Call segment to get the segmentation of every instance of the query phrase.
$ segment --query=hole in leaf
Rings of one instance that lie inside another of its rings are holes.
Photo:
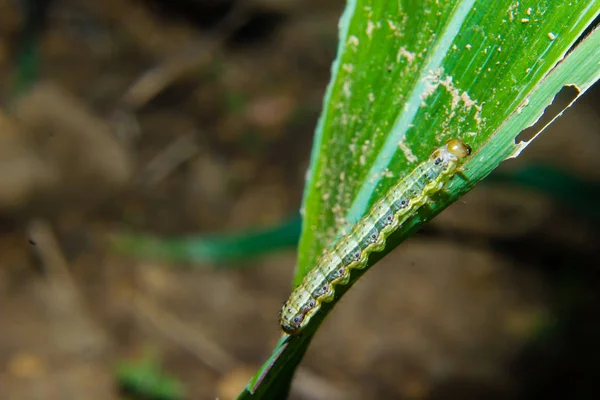
[[[533,125],[520,132],[515,139],[515,143],[518,144],[522,142],[527,142],[534,138],[540,130],[550,122],[568,106],[573,101],[574,101],[579,94],[579,90],[573,86],[564,86],[555,97],[551,105],[546,108],[541,118]]]

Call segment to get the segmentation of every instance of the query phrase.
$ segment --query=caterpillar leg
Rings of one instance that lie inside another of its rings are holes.
[[[469,180],[467,176],[465,174],[465,168],[461,166],[461,167],[458,168],[456,172],[456,176],[458,176],[462,179],[466,181],[468,181]]]

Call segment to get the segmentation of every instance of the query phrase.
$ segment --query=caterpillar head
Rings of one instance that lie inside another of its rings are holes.
[[[446,148],[448,152],[455,156],[460,160],[465,158],[471,154],[471,148],[465,143],[459,139],[450,139],[446,144]]]

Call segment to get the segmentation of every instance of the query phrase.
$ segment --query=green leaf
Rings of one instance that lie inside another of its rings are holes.
[[[501,172],[496,171],[485,179],[484,183],[516,185],[540,192],[556,201],[560,202],[587,219],[591,219],[600,220],[600,210],[597,205],[597,199],[600,198],[600,186],[597,182],[586,181],[550,166],[540,165],[527,165],[515,170]]]
[[[185,395],[185,391],[181,383],[163,372],[156,356],[153,352],[147,351],[143,356],[141,360],[135,362],[127,361],[121,361],[117,367],[117,378],[121,387],[130,392],[148,399],[165,400],[179,400],[183,399]]]
[[[515,150],[511,142],[522,128],[500,129],[520,115],[539,117],[543,110],[524,103],[529,93],[556,64],[598,13],[599,3],[581,0],[577,2],[543,1],[498,1],[493,8],[488,1],[428,2],[386,3],[359,1],[349,3],[342,21],[341,45],[316,136],[305,195],[305,228],[301,237],[296,285],[311,268],[323,249],[327,247],[339,233],[362,217],[372,203],[406,173],[449,138],[460,137],[476,151],[466,168],[469,182],[455,180],[451,193],[471,185],[486,175]],[[493,139],[503,142],[484,146]]]
[[[159,259],[173,261],[209,262],[220,268],[240,266],[231,263],[235,261],[247,260],[279,249],[297,245],[302,220],[298,216],[272,227],[261,229],[254,229],[238,233],[217,235],[163,238],[138,234],[131,234],[121,233],[112,235],[110,239],[112,250],[151,259]]]
[[[11,95],[10,100],[13,101],[26,92],[36,83],[39,78],[41,60],[40,49],[41,38],[47,24],[50,1],[39,1],[27,0],[21,2],[22,10],[24,21],[19,33],[19,38],[17,43],[16,60],[16,64],[11,81]]]
[[[526,144],[514,145],[515,137],[525,128],[534,124],[564,85],[576,85],[580,95],[600,77],[600,32],[596,31],[557,66],[570,48],[600,12],[600,0],[559,1],[553,0],[505,1],[468,0],[460,1],[406,1],[349,0],[340,22],[340,42],[314,143],[304,199],[304,220],[295,279],[296,286],[314,265],[322,250],[367,212],[372,202],[449,138],[459,137],[475,150],[464,166],[464,172],[446,187],[447,194],[419,212],[390,237],[385,250],[370,256],[369,267],[413,232],[469,190],[508,157],[517,155]],[[300,337],[283,337],[273,354],[239,398],[284,398],[294,371],[319,325],[336,302],[364,271],[357,271],[348,286],[336,288],[336,300],[322,308]]]
[[[297,245],[300,235],[302,221],[299,215],[267,228],[255,228],[242,232],[182,237],[160,237],[141,234],[115,233],[110,236],[111,250],[147,259],[197,263],[195,262],[208,263],[216,268],[242,268],[248,264],[239,262],[266,255],[281,249]],[[518,169],[504,172],[495,171],[483,182],[487,184],[519,185],[537,191],[569,207],[588,218],[600,219],[600,212],[594,199],[600,198],[600,186],[594,182],[587,182],[567,173],[548,166],[531,164]]]

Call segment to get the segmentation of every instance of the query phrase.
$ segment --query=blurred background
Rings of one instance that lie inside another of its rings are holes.
[[[298,214],[313,135],[337,45],[337,23],[345,2],[306,0],[21,0],[0,0],[0,355],[0,399],[233,399],[270,353],[279,336],[278,311],[290,292],[300,225]],[[379,263],[346,295],[318,332],[295,378],[292,399],[429,399],[588,398],[598,392],[600,286],[599,261],[600,135],[599,90],[596,86],[515,160],[508,161],[485,181]],[[566,89],[559,100],[573,95]]]

